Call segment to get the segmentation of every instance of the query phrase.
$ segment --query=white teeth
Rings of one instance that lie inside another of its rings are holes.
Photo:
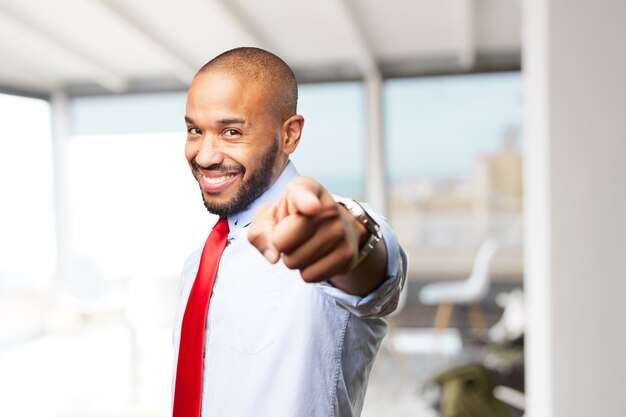
[[[213,177],[209,177],[203,176],[203,179],[208,183],[215,184],[223,182],[233,177],[235,175],[227,175],[229,176]]]

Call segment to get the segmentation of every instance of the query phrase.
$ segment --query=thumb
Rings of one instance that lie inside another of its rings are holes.
[[[319,213],[322,207],[321,199],[320,199],[323,189],[319,184],[306,178],[302,178],[301,180],[294,183],[289,191],[286,199],[287,205],[287,210],[289,214],[293,214],[298,213],[307,216],[313,216]]]

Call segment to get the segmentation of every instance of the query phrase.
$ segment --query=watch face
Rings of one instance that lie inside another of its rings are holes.
[[[356,218],[364,215],[364,211],[360,205],[355,203],[352,203],[350,210]]]

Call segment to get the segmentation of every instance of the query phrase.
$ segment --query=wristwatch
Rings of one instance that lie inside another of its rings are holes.
[[[359,265],[383,238],[380,227],[368,213],[363,208],[358,202],[352,199],[343,197],[333,196],[335,202],[345,207],[353,217],[365,227],[369,234],[368,238],[360,248],[357,256],[351,268],[352,269]]]

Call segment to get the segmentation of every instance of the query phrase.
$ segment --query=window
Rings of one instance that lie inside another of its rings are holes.
[[[473,245],[490,236],[519,242],[520,237],[512,231],[520,218],[522,203],[520,127],[522,116],[522,86],[520,73],[487,74],[437,77],[387,81],[385,87],[385,119],[390,186],[389,193],[392,219],[403,243],[409,245]]]
[[[199,189],[191,175],[183,153],[185,141],[184,126],[181,119],[181,133],[76,136],[72,139],[69,146],[71,203],[73,214],[74,245],[77,252],[94,258],[109,275],[116,276],[132,273],[157,276],[170,275],[176,278],[185,258],[204,242],[210,230],[212,216],[207,213],[202,203]]]
[[[320,182],[333,193],[361,199],[364,193],[364,163],[366,142],[365,119],[365,107],[363,85],[356,83],[349,83],[307,84],[299,86],[299,100],[298,113],[304,115],[305,121],[301,142],[292,159],[302,175],[311,176]]]
[[[25,289],[43,288],[49,284],[55,257],[54,230],[52,204],[52,183],[50,121],[50,109],[48,103],[44,100],[4,95],[0,95],[0,111],[3,115],[3,121],[0,125],[0,193],[2,200],[0,223],[0,287],[17,287]]]

